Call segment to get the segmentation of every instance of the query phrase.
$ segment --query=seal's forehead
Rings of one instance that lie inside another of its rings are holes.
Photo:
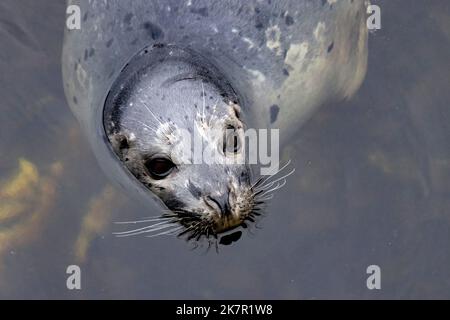
[[[174,46],[157,47],[153,46],[136,55],[123,70],[111,89],[105,102],[104,113],[104,125],[108,135],[114,134],[122,130],[127,130],[138,136],[154,133],[160,130],[168,130],[164,127],[193,128],[198,119],[213,114],[218,119],[226,119],[230,114],[230,103],[237,103],[237,96],[230,84],[219,70],[195,53],[186,51]]]
[[[120,126],[133,127],[137,125],[143,128],[154,125],[158,126],[163,124],[168,123],[181,127],[189,128],[202,117],[208,117],[210,121],[212,116],[216,118],[223,119],[229,116],[234,107],[221,96],[210,83],[199,80],[183,79],[173,83],[169,86],[161,87],[156,87],[149,83],[141,85],[132,92],[125,92],[124,96],[119,97],[114,104],[116,109],[115,116],[110,120]]]
[[[213,115],[217,118],[222,119],[230,116],[230,110],[234,109],[231,102],[227,100],[213,84],[201,78],[186,75],[182,77],[178,76],[164,77],[163,81],[154,81],[150,78],[144,76],[141,81],[135,83],[132,89],[124,88],[112,103],[110,115],[110,121],[121,127],[140,127],[143,131],[144,129],[152,129],[147,126],[159,126],[163,124],[168,123],[181,127],[190,128],[201,117],[210,117]]]

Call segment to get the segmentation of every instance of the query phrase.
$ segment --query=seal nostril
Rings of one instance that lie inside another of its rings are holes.
[[[222,215],[226,215],[230,214],[229,197],[228,193],[225,194],[220,196],[213,197],[211,196],[206,196],[205,200],[208,205],[214,208],[219,210]]]

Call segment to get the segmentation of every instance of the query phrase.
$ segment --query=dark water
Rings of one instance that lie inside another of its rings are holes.
[[[221,247],[219,254],[202,250],[191,251],[187,244],[175,238],[115,238],[110,234],[117,228],[112,222],[155,214],[110,187],[69,110],[63,94],[60,70],[60,60],[65,13],[64,1],[1,0],[0,6],[0,298],[388,298],[450,298],[450,3],[445,0],[418,0],[372,1],[382,7],[382,29],[370,35],[368,76],[360,91],[351,101],[325,107],[303,128],[284,154],[293,159],[297,171],[271,204],[268,216],[261,222],[261,226],[232,246]],[[82,268],[82,291],[69,291],[66,287],[66,266],[76,264]],[[368,290],[366,286],[366,267],[372,264],[380,265],[382,274],[382,290]]]

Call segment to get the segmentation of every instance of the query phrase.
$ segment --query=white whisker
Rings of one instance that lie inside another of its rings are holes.
[[[127,121],[131,121],[142,125],[146,128],[156,133],[157,131],[157,129],[146,124],[141,121],[140,121],[136,119],[130,119]]]
[[[275,183],[284,179],[285,179],[291,175],[295,172],[295,168],[293,168],[290,172],[272,181],[268,182],[264,185],[258,186],[260,187],[255,188],[255,191],[258,191],[263,190],[269,188],[271,188]]]
[[[287,181],[286,180],[282,180],[284,181],[278,182],[276,186],[263,192],[260,196],[260,197],[264,197],[264,196],[277,190],[282,188],[285,184],[286,186]]]
[[[166,217],[154,217],[156,218],[152,218],[141,220],[129,221],[113,222],[116,224],[133,224],[142,223],[155,222],[168,221],[174,218]]]
[[[272,173],[270,173],[267,175],[258,179],[253,185],[252,188],[253,188],[258,184],[269,182],[270,179],[278,174],[284,170],[291,162],[290,158],[286,163],[287,164],[283,165],[280,169],[279,167],[276,172]],[[259,186],[258,188],[260,188]]]
[[[184,227],[178,227],[167,231],[159,233],[154,235],[151,235],[145,236],[149,238],[160,236],[163,235],[174,235],[174,231],[175,232],[183,228]]]
[[[201,81],[202,89],[203,102],[202,115],[202,122],[206,121],[205,120],[205,109],[206,103],[205,99],[206,94],[205,93],[203,81]]]
[[[269,195],[261,198],[258,197],[258,201],[267,201],[273,199],[274,195],[272,194]]]
[[[172,224],[166,221],[164,221],[159,223],[158,223],[148,226],[132,230],[121,232],[116,232],[112,234],[116,235],[120,235],[133,234],[144,232],[150,232],[154,230],[159,230],[160,227],[166,227],[171,225]]]
[[[173,227],[173,225],[169,224],[161,226],[160,227],[148,230],[143,230],[138,232],[123,234],[116,234],[117,237],[125,237],[139,235],[141,234],[155,232],[161,230],[166,229],[170,227]]]
[[[162,126],[163,126],[163,124],[161,120],[159,119],[158,118],[154,113],[147,105],[147,104],[143,102],[144,107],[145,107],[157,122]]]

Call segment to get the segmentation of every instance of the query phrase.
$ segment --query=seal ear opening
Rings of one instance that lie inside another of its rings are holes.
[[[237,102],[237,101],[232,103],[232,107],[236,118],[240,120],[241,120],[241,108]]]
[[[123,162],[128,160],[126,157],[130,146],[128,137],[124,134],[120,133],[117,133],[110,137],[111,144],[115,152]]]

